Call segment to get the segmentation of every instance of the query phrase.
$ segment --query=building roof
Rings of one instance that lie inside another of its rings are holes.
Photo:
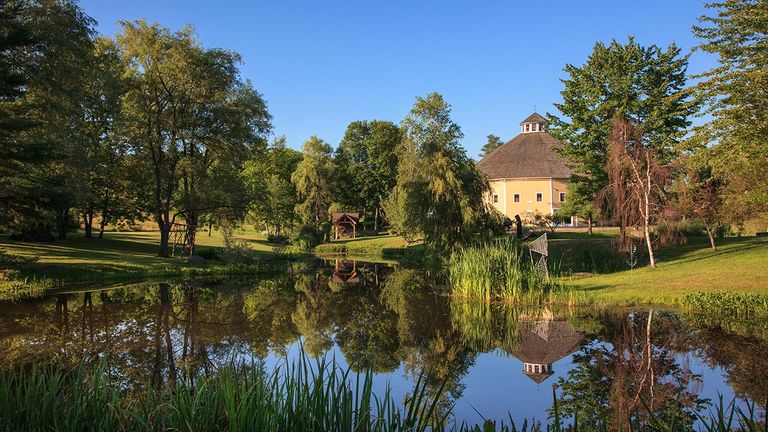
[[[520,123],[520,125],[523,125],[527,123],[546,123],[547,121],[545,118],[536,112],[535,112],[529,116]]]
[[[332,222],[335,223],[344,221],[344,220],[356,223],[359,221],[360,216],[360,212],[333,212],[332,215]]]
[[[522,133],[492,151],[477,164],[479,170],[492,179],[523,178],[570,178],[572,172],[567,166],[564,159],[555,153],[555,149],[559,148],[561,144],[545,131]],[[529,119],[539,115],[534,113],[524,123]]]

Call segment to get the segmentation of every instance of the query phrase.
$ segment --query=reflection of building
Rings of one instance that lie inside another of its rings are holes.
[[[523,373],[537,383],[541,383],[553,374],[552,364],[579,349],[581,345],[582,336],[574,330],[572,326],[566,321],[546,319],[535,321],[524,320],[519,323],[520,329],[520,336],[518,344],[511,354],[523,362]]]
[[[336,259],[335,262],[334,271],[332,277],[332,281],[336,283],[356,283],[360,281],[360,276],[357,267],[357,262],[348,260]]]

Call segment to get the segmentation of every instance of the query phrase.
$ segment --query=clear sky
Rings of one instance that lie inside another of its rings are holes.
[[[175,29],[192,23],[205,47],[223,47],[240,52],[244,61],[240,71],[265,97],[274,120],[274,134],[287,136],[289,145],[297,148],[312,135],[317,135],[336,147],[350,121],[378,119],[400,122],[410,109],[416,96],[438,91],[453,106],[453,118],[466,134],[462,144],[475,157],[489,132],[508,140],[519,132],[519,122],[536,108],[541,113],[552,112],[562,90],[563,66],[568,63],[582,65],[596,41],[624,40],[633,34],[639,43],[666,46],[674,41],[686,52],[698,43],[689,29],[705,11],[702,0],[671,0],[455,1],[359,0],[355,1],[153,0],[80,0],[84,10],[99,22],[98,31],[110,36],[120,29],[118,21],[144,19]],[[714,66],[714,59],[698,51],[691,59],[689,71],[695,74]]]

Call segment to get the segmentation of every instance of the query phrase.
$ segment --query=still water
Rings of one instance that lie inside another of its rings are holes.
[[[412,390],[421,370],[434,373],[434,387],[445,379],[448,388],[439,408],[453,411],[456,422],[546,420],[553,405],[553,387],[564,414],[578,413],[580,423],[605,421],[609,417],[651,412],[694,419],[695,412],[706,413],[721,394],[725,401],[755,402],[763,417],[768,385],[768,323],[646,308],[624,310],[542,307],[517,308],[450,299],[425,272],[377,264],[336,260],[315,265],[296,264],[277,267],[267,275],[245,281],[147,283],[53,295],[40,300],[16,304],[0,304],[0,368],[23,361],[38,360],[66,363],[106,361],[109,373],[129,391],[150,385],[160,386],[208,373],[233,360],[264,361],[269,368],[302,355],[335,360],[355,371],[373,370],[378,393],[390,386],[396,400],[403,400]]]

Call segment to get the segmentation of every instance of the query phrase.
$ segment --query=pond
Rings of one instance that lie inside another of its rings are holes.
[[[599,424],[612,416],[647,413],[688,416],[692,422],[696,411],[706,413],[722,394],[724,402],[756,403],[762,417],[768,384],[768,326],[764,323],[649,308],[622,310],[556,307],[513,307],[451,299],[426,272],[355,261],[337,260],[314,265],[296,264],[277,266],[268,274],[247,280],[157,282],[57,294],[35,301],[0,305],[0,366],[7,367],[22,361],[40,360],[69,364],[106,362],[109,373],[129,391],[149,385],[160,386],[209,372],[233,360],[262,361],[270,368],[305,354],[315,358],[333,359],[357,372],[370,368],[375,374],[375,390],[381,394],[390,385],[395,400],[402,401],[412,390],[421,370],[432,372],[432,390],[445,381],[446,390],[438,409],[452,411],[456,422],[544,420],[552,413],[554,385],[561,414],[579,414],[579,422]]]

